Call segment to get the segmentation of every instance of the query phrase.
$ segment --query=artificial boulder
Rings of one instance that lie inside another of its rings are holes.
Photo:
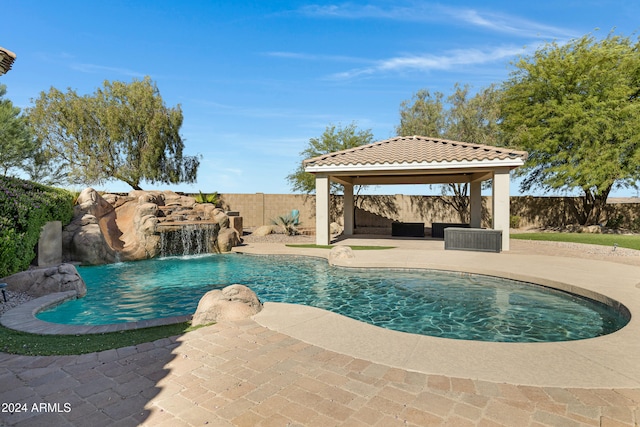
[[[151,191],[133,190],[127,196],[109,194],[101,195],[89,187],[80,194],[72,222],[63,231],[63,261],[94,265],[122,261],[129,261],[153,258],[160,255],[180,255],[194,253],[187,250],[194,247],[201,248],[206,252],[227,252],[241,242],[240,234],[230,227],[229,218],[222,209],[207,203],[197,203],[193,197],[181,195],[171,191]],[[167,241],[166,237],[175,236],[177,231],[183,237],[176,240],[189,243],[182,245],[178,253],[163,253],[163,246]],[[199,233],[206,242],[192,241],[196,234],[188,235],[194,230],[207,231]]]
[[[100,224],[112,222],[115,217],[115,211],[112,205],[91,188],[87,188],[81,192],[74,207],[74,218],[63,230],[62,236],[63,256],[63,261],[79,260],[87,264],[99,264],[113,262],[116,258],[115,251],[109,244]]]
[[[228,228],[229,226],[229,219],[228,217],[222,209],[216,208],[211,213],[213,217],[213,220],[217,222],[220,226],[222,228]]]
[[[204,325],[224,321],[233,321],[245,319],[260,312],[263,306],[255,293],[251,289],[246,286],[238,284],[234,284],[219,290],[213,290],[206,293],[200,300],[192,321],[192,326]]]
[[[598,225],[592,225],[588,226],[584,226],[581,228],[581,232],[583,233],[587,233],[598,234],[602,233],[602,226]]]
[[[242,241],[238,232],[238,231],[232,228],[223,228],[218,232],[216,244],[217,247],[220,252],[230,252],[233,247],[240,245],[241,241]]]
[[[252,233],[253,236],[262,237],[272,234],[275,232],[274,227],[269,225],[264,225],[255,229]]]
[[[84,224],[80,225],[72,223],[66,227],[63,233],[63,256],[65,261],[77,260],[87,264],[94,265],[114,262],[116,259],[116,253],[107,243],[96,218],[91,216],[85,215],[83,219]]]
[[[331,265],[338,264],[351,264],[351,260],[355,258],[353,251],[349,246],[340,245],[334,247],[330,250],[329,257],[329,262]]]
[[[69,291],[76,291],[78,297],[83,297],[86,293],[86,284],[72,264],[61,264],[57,266],[44,268],[32,269],[14,274],[3,279],[8,285],[8,289],[15,292],[22,292],[34,297],[39,297],[53,293]]]
[[[114,211],[114,206],[105,199],[97,192],[91,188],[85,188],[79,195],[76,202],[77,204],[77,209],[94,216],[94,217],[101,218],[109,214]]]

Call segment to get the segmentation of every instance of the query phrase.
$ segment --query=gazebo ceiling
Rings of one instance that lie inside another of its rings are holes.
[[[468,181],[474,175],[489,173],[496,168],[508,167],[512,169],[522,165],[528,156],[526,152],[497,147],[418,136],[411,137],[397,137],[304,160],[305,171],[312,173],[328,173],[332,176],[368,177],[399,176],[413,177],[409,183],[415,183],[415,175],[441,175],[440,182],[458,182],[446,180],[445,176],[463,175],[462,182]]]

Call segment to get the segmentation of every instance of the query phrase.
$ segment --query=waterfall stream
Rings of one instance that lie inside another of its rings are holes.
[[[217,236],[217,229],[216,224],[187,224],[175,229],[165,230],[160,233],[160,257],[183,255],[188,255],[212,253],[217,251],[215,244]]]

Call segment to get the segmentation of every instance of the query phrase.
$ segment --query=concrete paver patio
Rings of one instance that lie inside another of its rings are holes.
[[[522,344],[479,343],[423,337],[383,330],[313,308],[267,303],[264,310],[252,319],[209,326],[177,337],[115,350],[76,356],[34,357],[0,354],[0,425],[174,426],[191,425],[234,426],[429,426],[433,425],[530,426],[600,426],[637,425],[640,418],[640,360],[636,317],[626,327],[610,336],[568,343]],[[640,267],[609,262],[526,254],[522,252],[491,254],[443,251],[440,242],[403,240],[393,242],[397,250],[357,252],[350,265],[443,268],[535,279],[539,283],[579,286],[590,293],[602,293],[623,303],[635,314],[640,311]],[[292,252],[323,256],[329,251],[292,249],[280,245],[250,244],[238,250],[257,253]],[[26,411],[10,413],[10,404],[26,404]],[[344,243],[360,244],[356,239]]]

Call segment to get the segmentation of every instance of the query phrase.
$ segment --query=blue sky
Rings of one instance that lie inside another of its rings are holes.
[[[635,37],[639,27],[640,3],[634,0],[602,1],[583,0],[493,1],[382,1],[360,2],[232,1],[57,1],[1,0],[0,45],[18,54],[13,69],[0,79],[7,87],[7,97],[22,109],[31,106],[31,100],[52,86],[62,90],[72,88],[81,94],[91,93],[106,80],[130,81],[149,75],[157,84],[167,106],[181,105],[184,116],[182,131],[187,153],[203,155],[196,185],[143,185],[145,189],[166,188],[181,191],[235,193],[290,193],[286,176],[295,169],[310,138],[320,136],[328,124],[347,125],[353,122],[361,129],[371,129],[377,141],[392,137],[399,120],[399,105],[422,88],[449,94],[455,82],[471,85],[474,90],[506,80],[516,57],[550,41],[562,42],[592,32],[603,38],[613,29],[619,34]],[[429,194],[437,191],[420,186],[371,189],[378,193]],[[97,188],[128,192],[126,184],[111,182]],[[619,191],[614,195],[637,195],[634,191]],[[517,184],[512,185],[512,194],[517,194]]]

